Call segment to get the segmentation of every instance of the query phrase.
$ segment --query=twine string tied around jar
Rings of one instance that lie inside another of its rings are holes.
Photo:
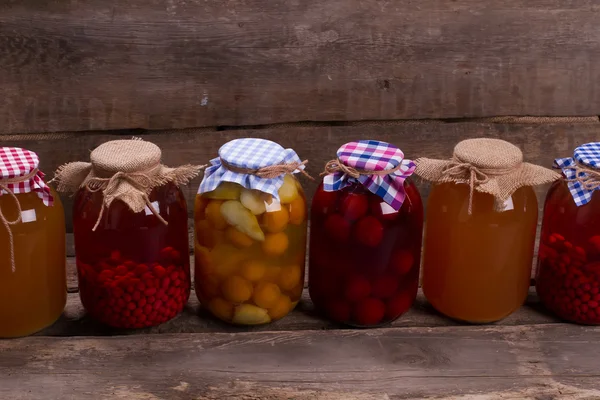
[[[392,174],[399,170],[403,166],[399,164],[395,167],[390,169],[384,170],[370,170],[360,169],[345,165],[339,158],[328,161],[325,166],[325,170],[320,174],[321,176],[341,172],[353,178],[358,179],[362,175],[375,175],[382,176]]]
[[[575,172],[575,177],[571,179],[566,179],[567,182],[579,182],[585,190],[589,191],[593,191],[600,188],[600,170],[593,168],[587,166],[576,162],[576,166],[566,167],[562,167],[563,170],[570,170]]]
[[[97,220],[92,230],[95,231],[99,225],[104,213],[104,209],[112,202],[112,199],[116,198],[120,191],[119,184],[124,181],[143,194],[142,198],[148,208],[165,226],[169,224],[159,213],[152,204],[146,193],[156,185],[152,176],[154,171],[162,165],[158,164],[145,171],[137,172],[117,172],[109,178],[92,177],[83,185],[89,192],[95,192],[102,191],[104,198]]]
[[[492,177],[505,175],[514,171],[519,168],[519,165],[508,168],[481,168],[476,166],[471,163],[462,161],[457,157],[455,155],[448,165],[444,167],[442,174],[453,179],[466,181],[469,186],[468,216],[472,214],[473,198],[475,187],[487,183]]]
[[[307,173],[304,169],[300,169],[298,167],[308,164],[308,159],[301,162],[296,162],[276,164],[254,169],[234,166],[221,157],[220,159],[221,165],[228,170],[236,173],[254,175],[263,179],[274,179],[284,174],[288,174],[292,173],[298,169],[303,175],[312,180],[315,179]]]
[[[17,197],[9,187],[9,185],[28,181],[38,174],[38,169],[34,168],[30,173],[12,178],[0,178],[0,192],[4,191],[12,198],[16,206],[18,215],[15,220],[8,220],[0,208],[0,222],[6,229],[9,239],[9,254],[12,272],[14,273],[16,269],[14,247],[14,239],[11,226],[22,222],[22,209],[19,201]]]

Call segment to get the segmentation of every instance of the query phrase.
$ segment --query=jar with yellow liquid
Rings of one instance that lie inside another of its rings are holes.
[[[278,144],[267,140],[247,138],[234,140],[223,145],[219,151],[219,156],[211,161],[211,166],[206,169],[195,203],[195,290],[201,305],[218,318],[229,323],[244,325],[264,324],[282,318],[294,308],[300,299],[303,290],[307,227],[307,215],[306,200],[302,187],[294,175],[304,172],[304,164],[293,150],[284,148]]]
[[[0,147],[0,338],[18,337],[30,335],[54,323],[60,316],[66,303],[65,240],[65,225],[63,209],[59,196],[44,183],[44,174],[38,170],[39,160],[35,153],[24,149]]]
[[[523,162],[523,155],[519,148],[505,141],[494,139],[470,139],[456,144],[453,158],[449,160],[418,159],[415,173],[425,179],[434,182],[428,201],[423,256],[423,291],[428,301],[440,312],[453,319],[473,323],[488,323],[503,319],[519,308],[525,301],[529,288],[535,241],[538,211],[537,199],[531,185],[549,183],[559,178],[558,174],[548,169]]]

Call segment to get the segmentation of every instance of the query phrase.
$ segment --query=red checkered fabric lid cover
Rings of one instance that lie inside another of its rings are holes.
[[[44,181],[44,173],[38,170],[39,163],[39,159],[36,153],[25,149],[6,147],[0,147],[0,187],[4,186],[7,189],[16,194],[35,192],[46,206],[52,206],[54,200],[49,187]],[[0,191],[0,195],[5,194],[6,190],[3,187]],[[21,177],[30,177],[21,181]]]

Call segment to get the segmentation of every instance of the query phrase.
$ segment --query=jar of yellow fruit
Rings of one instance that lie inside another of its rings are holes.
[[[290,312],[298,302],[303,291],[307,224],[307,212],[304,192],[294,174],[304,173],[305,164],[292,149],[285,149],[277,143],[261,139],[247,138],[230,141],[219,149],[219,156],[211,161],[211,165],[207,168],[195,202],[195,287],[198,298],[202,305],[217,317],[227,322],[244,325],[264,324],[282,318]]]

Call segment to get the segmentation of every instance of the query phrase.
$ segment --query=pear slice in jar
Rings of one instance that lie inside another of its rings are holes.
[[[243,189],[240,195],[240,201],[242,205],[251,211],[253,215],[258,215],[263,214],[266,210],[266,206],[264,198],[262,195],[262,192],[248,189]]]
[[[288,174],[284,176],[284,181],[278,192],[280,199],[281,204],[288,204],[295,200],[299,195],[298,188],[296,185],[296,179],[291,175]]]
[[[250,304],[241,304],[235,308],[234,316],[233,317],[232,322],[236,324],[251,325],[255,325],[269,323],[271,320],[267,310]]]
[[[224,202],[221,206],[221,213],[228,224],[234,226],[240,231],[246,234],[255,240],[260,241],[264,241],[265,237],[263,232],[260,227],[257,219],[255,215],[238,201],[232,200]]]
[[[235,200],[239,199],[242,190],[241,186],[235,183],[229,182],[222,182],[216,189],[210,192],[205,193],[204,196],[210,199],[221,200]]]

